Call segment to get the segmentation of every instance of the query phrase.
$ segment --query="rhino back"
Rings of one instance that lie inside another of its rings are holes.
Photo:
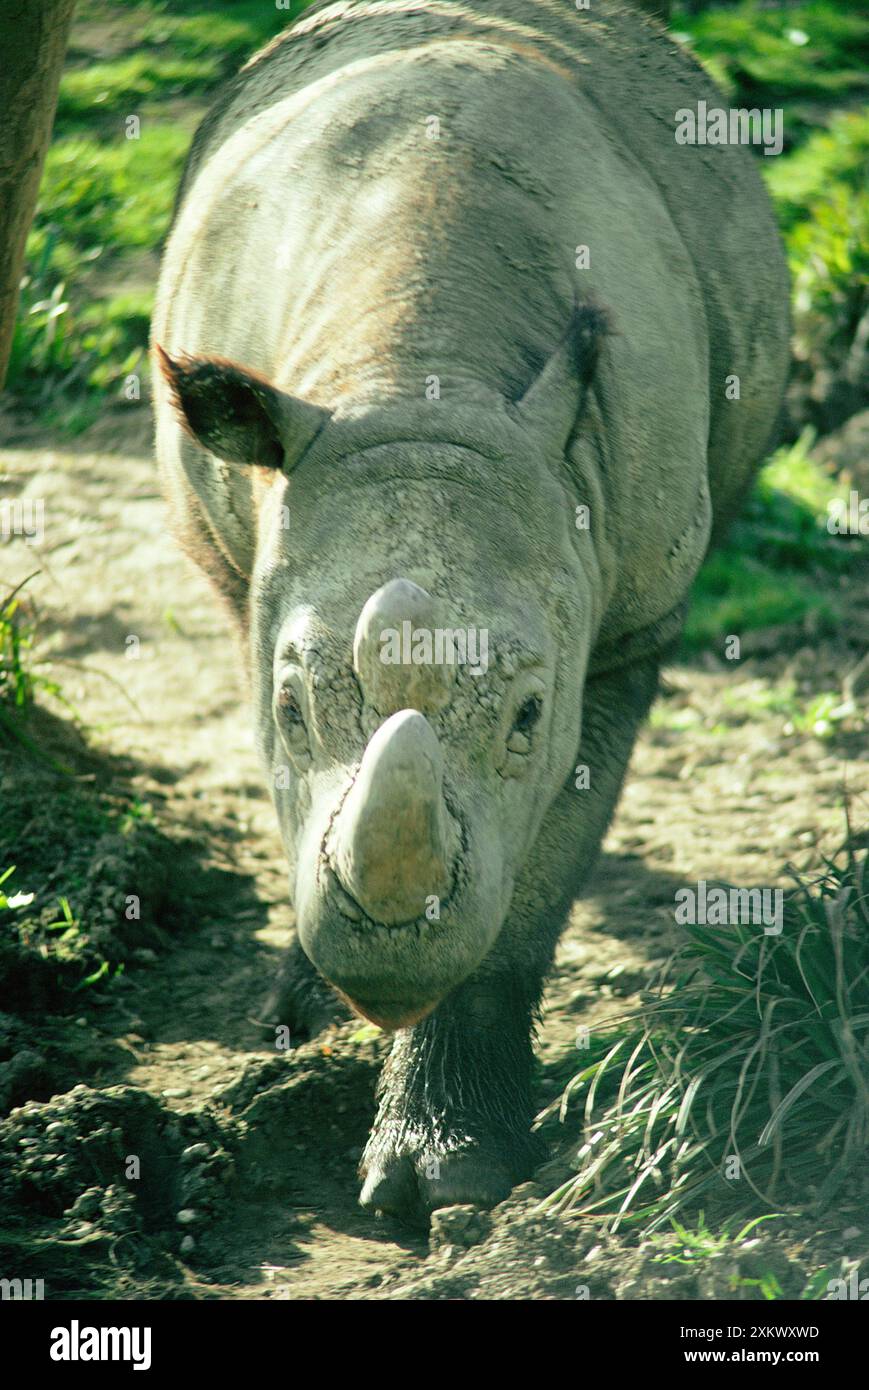
[[[594,106],[613,146],[653,182],[690,255],[702,287],[713,339],[723,361],[733,360],[731,343],[749,335],[758,345],[753,364],[763,370],[787,336],[787,275],[771,209],[752,155],[735,146],[701,146],[688,150],[674,139],[675,111],[704,102],[723,105],[720,92],[692,57],[656,21],[617,0],[596,0],[593,10],[581,11],[559,0],[348,0],[336,2],[311,5],[302,18],[246,63],[204,119],[193,142],[177,200],[180,208],[203,161],[243,124],[281,99],[372,55],[398,54],[418,45],[471,39],[492,53],[494,47],[557,71]],[[553,136],[552,123],[537,131],[528,115],[524,140],[536,158],[541,156],[540,135]],[[497,147],[499,129],[488,131]]]
[[[680,598],[707,542],[709,501],[722,518],[733,508],[769,435],[785,372],[787,329],[785,270],[769,205],[751,155],[737,147],[683,147],[674,142],[675,111],[719,99],[712,84],[659,27],[627,7],[600,0],[592,14],[544,0],[482,0],[404,4],[358,2],[317,7],[247,65],[203,124],[191,150],[161,283],[154,335],[172,348],[230,356],[317,403],[353,409],[421,391],[434,373],[444,396],[495,390],[514,399],[536,374],[563,327],[575,290],[590,290],[613,308],[616,337],[602,367],[593,464],[577,447],[572,458],[581,489],[592,465],[601,478],[612,560],[610,637],[655,620]],[[252,544],[248,483],[184,445],[184,471],[241,571],[249,571]],[[729,373],[745,383],[738,412],[723,394]],[[670,568],[647,600],[648,572],[668,555]],[[574,269],[574,248],[583,242],[593,249],[589,272]]]

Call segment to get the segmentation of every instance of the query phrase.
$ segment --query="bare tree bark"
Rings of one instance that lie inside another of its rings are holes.
[[[61,72],[75,0],[0,0],[0,390],[5,382],[15,321],[26,239],[35,208],[41,173],[52,127]]]

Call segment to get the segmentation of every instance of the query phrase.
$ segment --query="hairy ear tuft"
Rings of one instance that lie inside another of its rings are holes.
[[[257,374],[223,358],[180,355],[174,358],[159,345],[155,345],[155,358],[170,388],[173,402],[185,429],[206,449],[228,462],[290,471],[331,416],[329,412],[281,392]]]
[[[587,387],[593,377],[602,343],[613,332],[612,315],[606,307],[594,302],[575,306],[565,336],[565,341],[569,351],[572,355],[574,368],[578,380],[583,387]]]

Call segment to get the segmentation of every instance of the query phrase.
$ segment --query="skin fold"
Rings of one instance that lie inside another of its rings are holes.
[[[549,0],[360,2],[314,8],[230,82],[195,138],[165,251],[153,327],[157,456],[175,531],[225,599],[239,635],[261,757],[286,847],[298,935],[270,999],[270,1016],[300,1034],[325,1026],[345,1002],[396,1034],[363,1164],[363,1202],[414,1220],[452,1201],[497,1202],[542,1157],[531,1127],[532,1034],[543,982],[572,901],[581,890],[615,805],[638,727],[655,695],[659,665],[678,637],[692,578],[744,494],[776,424],[787,366],[787,278],[772,215],[750,152],[736,147],[690,147],[674,141],[675,111],[720,95],[658,24],[631,7],[599,0],[592,15]],[[383,633],[485,633],[487,662],[384,662]]]

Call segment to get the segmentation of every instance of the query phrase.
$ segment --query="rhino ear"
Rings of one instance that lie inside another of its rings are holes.
[[[566,446],[575,425],[582,397],[594,374],[601,343],[610,330],[610,319],[606,310],[596,305],[576,305],[562,339],[522,397],[513,407],[517,417],[530,431],[545,438],[560,451]]]
[[[173,400],[185,428],[209,451],[229,462],[290,471],[328,420],[331,412],[278,391],[262,378],[225,359],[189,356],[171,357],[160,345],[155,346],[155,357],[170,387]]]

